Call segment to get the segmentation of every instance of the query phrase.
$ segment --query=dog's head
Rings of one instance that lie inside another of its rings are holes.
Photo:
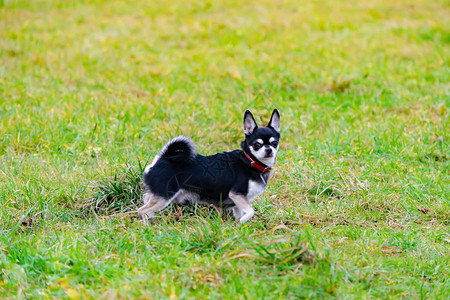
[[[258,127],[252,114],[248,109],[244,115],[244,126],[245,140],[242,144],[243,150],[268,167],[273,167],[275,164],[277,152],[279,148],[278,144],[280,136],[280,116],[278,110],[274,109],[270,120],[266,127]]]

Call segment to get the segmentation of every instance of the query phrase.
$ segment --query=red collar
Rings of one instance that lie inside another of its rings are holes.
[[[253,159],[244,151],[243,152],[246,157],[250,162],[250,165],[255,168],[264,173],[269,173],[271,170],[271,168],[261,164]]]

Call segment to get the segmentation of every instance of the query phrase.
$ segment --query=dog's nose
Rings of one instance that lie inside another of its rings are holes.
[[[266,147],[265,152],[267,155],[272,154],[272,149],[271,148],[267,148]]]

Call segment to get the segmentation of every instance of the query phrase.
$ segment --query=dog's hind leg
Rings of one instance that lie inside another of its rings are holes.
[[[181,190],[176,194],[176,196],[174,200],[177,203],[181,205],[187,205],[190,203],[194,203],[199,201],[200,199],[199,195],[195,193],[183,189],[179,189]]]
[[[149,192],[148,192],[144,194],[143,199],[144,205],[138,209],[138,214],[144,219],[149,218],[153,218],[155,213],[156,212],[160,211],[170,204],[174,198],[168,199],[155,195]]]
[[[144,192],[143,199],[144,204],[147,204],[151,198],[152,194],[149,192],[145,193]]]

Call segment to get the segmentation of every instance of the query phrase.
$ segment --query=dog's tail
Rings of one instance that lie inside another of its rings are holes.
[[[179,164],[188,164],[194,161],[195,157],[197,156],[197,152],[196,147],[193,141],[189,138],[181,135],[172,139],[166,143],[158,155],[154,158],[152,163],[146,167],[144,171],[144,175],[148,174],[153,166],[162,158],[166,159],[172,162]]]
[[[172,139],[166,143],[159,154],[159,158],[164,158],[170,161],[178,163],[188,163],[193,161],[197,155],[197,150],[195,145],[193,141],[189,138],[181,135]]]

